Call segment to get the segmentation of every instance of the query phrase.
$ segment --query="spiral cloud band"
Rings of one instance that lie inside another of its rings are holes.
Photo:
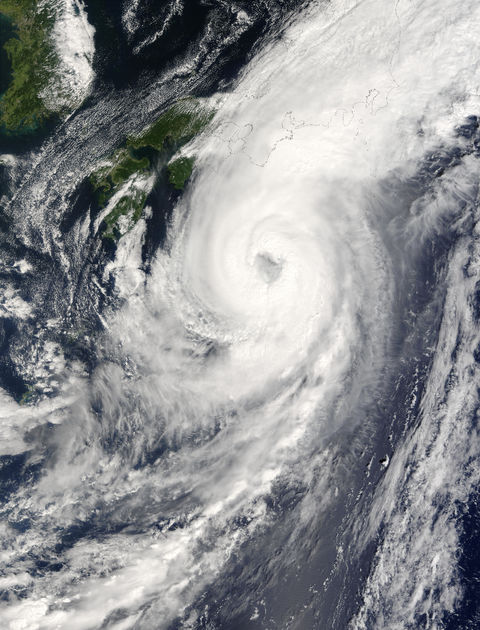
[[[309,4],[271,41],[258,50],[229,91],[206,99],[216,113],[206,130],[183,150],[196,156],[194,175],[173,211],[164,244],[144,271],[142,248],[148,214],[121,241],[102,278],[113,285],[121,306],[106,312],[98,366],[91,376],[72,364],[58,398],[39,402],[12,420],[11,401],[3,405],[11,454],[31,447],[34,461],[48,461],[41,475],[12,495],[7,507],[12,513],[36,523],[31,532],[2,524],[6,561],[15,567],[4,586],[25,591],[0,609],[4,628],[139,629],[222,627],[221,605],[211,626],[203,599],[210,588],[222,595],[237,579],[269,588],[271,567],[304,576],[314,554],[319,573],[297,581],[312,600],[298,598],[298,628],[323,627],[303,616],[319,592],[343,592],[335,580],[343,567],[363,562],[379,531],[383,532],[359,606],[331,628],[413,628],[422,614],[434,611],[422,627],[440,628],[445,610],[453,610],[460,595],[453,567],[458,531],[447,517],[438,523],[438,538],[446,548],[444,564],[425,532],[431,526],[434,501],[413,501],[418,519],[414,534],[423,537],[424,565],[415,564],[404,498],[420,491],[421,484],[401,476],[414,452],[423,463],[422,482],[427,488],[446,437],[435,434],[440,412],[435,405],[447,376],[441,370],[442,359],[453,352],[454,300],[469,308],[468,258],[463,240],[447,262],[453,266],[441,276],[446,293],[429,280],[419,252],[452,225],[452,243],[467,221],[457,210],[473,207],[478,166],[456,129],[479,110],[478,78],[480,6],[471,0],[453,5],[431,0],[397,2],[336,0],[329,4]],[[405,385],[410,358],[418,362],[403,425],[387,411],[389,402]],[[63,557],[59,570],[32,577],[29,562],[41,546],[44,553]],[[238,618],[255,624],[268,596],[254,594],[235,608]],[[385,474],[386,456],[372,479],[377,445],[398,450]],[[61,531],[79,532],[88,523],[100,536],[68,542]],[[438,354],[420,389],[420,371],[429,363],[437,329],[441,330]],[[455,162],[435,166],[433,156],[460,146]],[[48,453],[34,448],[36,435],[49,422]],[[415,434],[413,414],[423,394],[422,410],[429,421]],[[347,531],[360,546],[355,554],[337,541]],[[430,292],[428,304],[418,304],[415,288],[423,282]],[[458,379],[464,396],[474,387],[465,369]],[[456,479],[458,460],[443,456],[451,480]],[[305,551],[305,532],[315,532],[316,552]],[[477,339],[471,318],[462,322],[472,345]],[[444,297],[447,310],[439,324],[433,313]],[[446,401],[443,411],[451,424],[458,417]],[[408,575],[414,575],[419,591],[409,590]],[[451,482],[452,506],[461,486]],[[243,558],[250,558],[252,573],[242,569]],[[279,531],[278,551],[268,536]],[[424,571],[432,563],[443,571]],[[417,334],[428,341],[417,347]]]

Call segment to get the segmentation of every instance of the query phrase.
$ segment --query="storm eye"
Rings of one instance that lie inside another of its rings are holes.
[[[279,259],[274,259],[269,253],[260,253],[256,255],[255,261],[255,265],[260,276],[265,283],[270,284],[276,281],[281,274],[283,266],[283,261]]]

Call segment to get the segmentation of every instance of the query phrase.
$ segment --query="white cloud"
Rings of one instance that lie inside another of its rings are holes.
[[[379,180],[395,169],[413,172],[426,152],[451,141],[453,126],[479,104],[472,70],[477,64],[479,8],[473,1],[440,9],[436,1],[387,3],[369,0],[359,3],[337,1],[302,14],[280,40],[266,47],[246,68],[234,90],[222,98],[210,131],[195,142],[196,173],[171,220],[166,250],[159,253],[147,278],[139,268],[143,223],[126,237],[110,270],[125,304],[119,312],[109,314],[105,354],[116,359],[99,367],[87,389],[84,378],[74,381],[76,400],[65,405],[62,423],[53,437],[59,458],[35,486],[21,489],[8,505],[15,514],[35,513],[37,538],[6,531],[5,545],[19,562],[31,544],[51,549],[70,526],[99,519],[116,531],[97,541],[86,539],[73,544],[60,571],[35,581],[27,601],[0,613],[13,629],[29,604],[33,621],[41,628],[89,628],[124,606],[132,626],[143,609],[142,628],[163,628],[218,575],[239,543],[269,521],[262,498],[279,474],[308,482],[316,465],[328,471],[330,453],[324,450],[324,439],[335,431],[378,377],[383,364],[395,273],[375,227],[384,219]],[[377,611],[379,583],[390,603],[421,601],[388,578],[372,573],[368,606]],[[448,210],[448,203],[426,206],[423,221],[408,225],[417,239]],[[423,544],[434,573],[418,574],[419,581],[451,572],[451,556],[442,558]],[[407,538],[392,536],[392,561],[400,572],[416,566],[405,559]],[[456,531],[440,521],[437,532],[452,549]],[[446,479],[422,475],[432,494]],[[428,504],[414,496],[412,505],[429,520]],[[451,606],[457,592],[438,580]],[[391,506],[392,533],[403,516]],[[386,476],[393,478],[400,455],[392,458]],[[239,531],[231,523],[243,515],[249,524]],[[325,510],[334,487],[326,487],[321,509]],[[305,513],[320,509],[307,503]],[[457,460],[445,459],[454,471]],[[421,528],[418,540],[428,541]]]
[[[94,77],[92,65],[95,50],[94,41],[94,29],[88,20],[84,5],[83,0],[62,0],[56,4],[56,19],[52,34],[52,38],[59,63],[49,84],[40,95],[47,108],[53,111],[58,111],[79,107],[89,94]]]

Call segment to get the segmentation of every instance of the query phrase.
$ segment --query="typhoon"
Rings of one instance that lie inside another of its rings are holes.
[[[0,0],[1,79],[0,84],[0,591],[0,627],[9,630],[275,630],[453,630],[478,628],[480,438],[478,431],[480,360],[480,226],[479,221],[480,95],[480,5],[472,0],[454,4],[429,0],[236,1],[128,0],[117,3],[70,0]]]

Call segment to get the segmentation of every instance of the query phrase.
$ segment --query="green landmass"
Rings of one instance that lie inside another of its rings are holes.
[[[0,97],[7,89],[12,79],[11,70],[11,64],[4,46],[7,41],[12,38],[14,31],[13,24],[10,19],[0,13]]]
[[[177,147],[177,149],[188,142],[203,129],[213,118],[214,112],[203,108],[199,108],[194,99],[184,99],[165,112],[154,124],[138,137],[127,139],[127,145],[137,149],[148,146],[159,151],[165,149],[166,143]]]
[[[101,208],[105,207],[112,196],[133,176],[147,171],[150,167],[150,162],[148,158],[137,159],[131,155],[127,150],[122,149],[113,156],[111,166],[101,168],[90,176],[90,181],[94,189],[99,207]]]
[[[140,218],[148,195],[144,191],[135,186],[135,181],[139,176],[150,175],[160,166],[167,169],[168,180],[175,190],[182,190],[192,173],[194,162],[194,157],[183,157],[170,161],[182,146],[189,142],[196,135],[201,132],[212,119],[214,112],[203,107],[195,99],[184,99],[173,106],[158,118],[159,119],[138,136],[127,138],[123,147],[116,151],[106,166],[102,166],[89,177],[99,209],[105,208],[116,193],[130,182],[128,189],[104,220],[105,226],[102,237],[117,240],[126,232],[118,227],[121,217],[128,217],[128,221],[123,220],[123,229],[128,224],[131,228]]]
[[[0,0],[0,13],[11,21],[14,28],[14,36],[7,40],[4,47],[11,65],[12,79],[9,86],[0,99],[0,123],[8,133],[25,133],[38,128],[52,113],[45,106],[39,96],[41,92],[48,84],[58,60],[50,37],[50,33],[55,21],[55,14],[48,2],[38,5],[37,0]]]
[[[194,164],[194,158],[190,157],[181,157],[168,164],[169,180],[176,190],[183,190],[186,182],[191,175]]]
[[[143,191],[136,189],[132,194],[123,196],[116,204],[113,210],[109,213],[105,219],[106,227],[102,237],[117,240],[133,227],[139,219],[143,210],[147,196],[147,194]],[[126,225],[122,227],[119,220],[122,216],[127,218]]]
[[[35,387],[31,386],[29,386],[26,391],[22,394],[18,401],[19,405],[25,405],[32,401],[36,393],[36,391]]]

